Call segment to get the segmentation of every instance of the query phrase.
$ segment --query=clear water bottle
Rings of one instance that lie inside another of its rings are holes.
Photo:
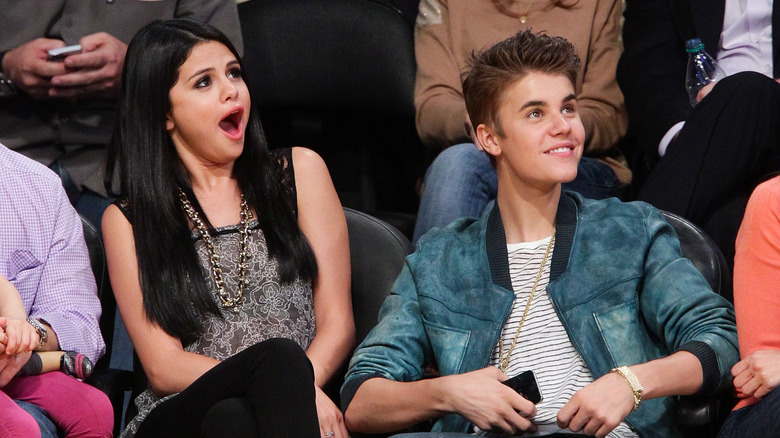
[[[726,74],[713,58],[705,51],[704,46],[700,39],[695,38],[686,41],[686,50],[688,54],[688,58],[686,80],[686,87],[688,92],[691,105],[694,106],[698,103],[696,99],[699,90],[708,84],[724,78]]]

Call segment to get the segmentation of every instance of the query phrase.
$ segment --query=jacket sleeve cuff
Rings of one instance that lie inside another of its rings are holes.
[[[721,375],[716,354],[714,350],[706,343],[701,341],[693,341],[685,343],[677,351],[687,351],[695,355],[701,363],[703,375],[703,381],[700,390],[694,395],[701,395],[713,393],[718,389]]]
[[[356,377],[346,381],[342,387],[340,392],[341,406],[342,413],[345,413],[355,394],[359,387],[367,380],[377,377],[382,377],[382,375],[378,373],[371,373],[357,376]]]

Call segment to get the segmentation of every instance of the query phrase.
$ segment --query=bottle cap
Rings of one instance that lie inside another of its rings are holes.
[[[699,38],[694,38],[689,40],[685,42],[686,47],[686,51],[690,53],[696,52],[701,50],[705,47],[704,46],[702,42]]]

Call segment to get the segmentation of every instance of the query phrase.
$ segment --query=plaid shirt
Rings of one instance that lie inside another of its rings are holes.
[[[86,355],[94,362],[105,352],[105,346],[98,324],[101,311],[80,218],[69,202],[58,177],[46,167],[6,148],[0,143],[0,273],[18,289],[28,316],[47,322],[57,335],[61,350],[73,350]]]

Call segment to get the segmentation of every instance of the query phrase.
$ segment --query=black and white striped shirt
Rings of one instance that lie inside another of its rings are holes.
[[[557,414],[574,393],[594,380],[591,373],[571,342],[546,293],[552,256],[552,250],[547,259],[528,312],[509,362],[506,373],[510,378],[527,370],[534,370],[543,399],[537,406],[537,414],[532,420],[538,427],[538,432],[523,436],[537,436],[560,432],[572,432],[557,428]],[[500,339],[506,356],[519,325],[550,239],[546,238],[535,242],[526,242],[507,245],[511,282],[516,296],[511,313],[504,327]],[[624,422],[607,436],[614,438],[638,437]],[[498,366],[500,361],[498,344],[493,349],[490,361],[491,365]],[[488,436],[499,436],[476,429],[478,434]]]

